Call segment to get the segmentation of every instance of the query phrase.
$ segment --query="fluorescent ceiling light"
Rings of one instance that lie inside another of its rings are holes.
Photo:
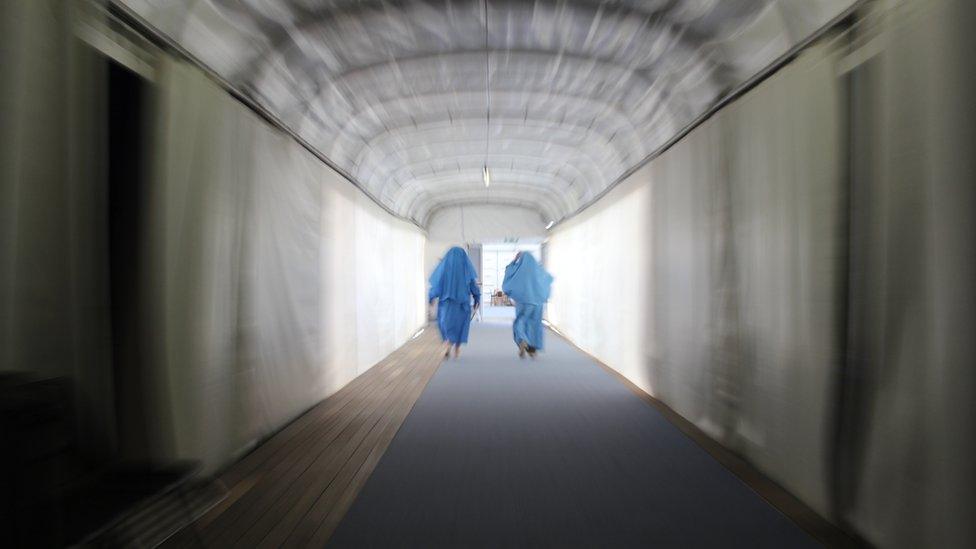
[[[554,224],[554,221],[550,220],[548,224],[546,225],[545,229],[547,230],[551,229]]]
[[[488,169],[486,165],[484,168],[483,174],[483,178],[484,182],[486,188],[490,186],[490,174]]]

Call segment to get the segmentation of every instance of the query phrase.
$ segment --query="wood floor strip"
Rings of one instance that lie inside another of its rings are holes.
[[[314,407],[290,424],[280,432],[256,448],[236,465],[222,475],[221,480],[231,487],[269,460],[278,458],[278,452],[289,449],[289,442],[300,437],[306,437],[315,431],[320,422],[325,421],[353,401],[360,391],[369,386],[372,380],[382,375],[405,359],[404,353],[395,353],[353,380],[320,405]]]
[[[251,547],[269,538],[272,546],[278,546],[277,540],[282,540],[300,523],[314,505],[322,492],[329,486],[344,464],[348,460],[367,437],[370,431],[392,405],[391,400],[395,398],[402,384],[411,382],[411,377],[403,376],[400,383],[394,383],[378,395],[366,400],[366,407],[348,427],[341,432],[334,445],[318,455],[314,463],[303,472],[290,487],[289,491],[277,501],[275,506],[267,510],[239,541],[236,545]]]
[[[379,413],[375,414],[368,428],[361,431],[360,443],[354,447],[350,446],[349,452],[341,462],[337,461],[328,482],[318,484],[306,494],[312,499],[310,505],[300,506],[301,515],[292,528],[284,537],[286,527],[281,529],[273,536],[262,542],[263,547],[292,546],[304,546],[321,522],[335,506],[343,490],[348,489],[349,479],[353,473],[360,468],[370,450],[375,447],[378,439],[375,433],[388,423],[399,403],[413,386],[419,385],[419,379],[407,378],[399,399],[393,401]]]
[[[436,368],[428,368],[426,372],[418,371],[408,388],[404,389],[403,395],[373,429],[364,444],[359,447],[318,501],[309,511],[308,515],[300,527],[288,538],[288,544],[320,546],[326,542],[362,487],[402,423],[419,397]]]
[[[442,347],[435,329],[427,330],[295,420],[222,473],[219,478],[234,496],[213,509],[166,543],[164,547],[243,547],[324,544],[349,508],[441,362]]]
[[[267,461],[262,469],[262,477],[258,485],[242,499],[242,504],[228,511],[222,519],[217,522],[204,539],[218,547],[231,544],[235,535],[240,535],[242,528],[252,528],[255,520],[259,520],[287,491],[308,468],[313,466],[316,459],[329,449],[349,426],[365,412],[363,404],[375,398],[375,394],[386,390],[391,379],[389,370],[386,378],[374,377],[367,386],[357,388],[351,403],[325,420],[313,424],[309,436],[300,439],[292,438],[287,451],[278,453],[279,458]]]
[[[323,546],[331,536],[363,487],[384,453],[391,443],[399,427],[409,414],[420,395],[435,372],[437,368],[432,368],[427,378],[408,398],[409,405],[401,408],[393,421],[385,427],[379,437],[379,441],[370,447],[370,452],[356,471],[345,490],[338,494],[336,503],[331,508],[328,514],[318,527],[312,537],[310,545],[317,547]]]

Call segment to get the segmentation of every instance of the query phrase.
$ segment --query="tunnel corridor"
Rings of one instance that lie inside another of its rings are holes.
[[[782,546],[852,545],[854,541],[816,516],[782,488],[762,481],[759,472],[728,465],[729,455],[689,424],[671,424],[679,416],[551,332],[546,353],[537,359],[517,358],[510,344],[509,318],[497,311],[472,327],[472,343],[460,358],[443,361],[433,326],[253,451],[219,478],[231,495],[163,546],[167,547],[206,546],[376,546],[554,546],[604,544],[615,546],[662,544]]]
[[[546,352],[537,359],[518,359],[512,349],[510,327],[504,323],[475,324],[470,347],[458,360],[445,361],[433,377],[331,541],[338,547],[386,546],[400,544],[466,547],[603,545],[612,546],[669,545],[718,546],[723,544],[777,547],[817,546],[816,542],[712,458],[619,380],[555,334],[549,334]]]
[[[976,544],[976,367],[976,246],[976,73],[976,2],[957,0],[6,0],[0,4],[0,405],[0,546],[21,547],[579,547],[970,547]],[[443,357],[453,343],[461,358]]]

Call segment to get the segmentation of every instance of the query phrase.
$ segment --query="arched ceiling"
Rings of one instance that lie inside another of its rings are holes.
[[[577,210],[680,131],[736,85],[741,84],[851,6],[855,0],[543,0],[527,1],[479,0],[354,1],[350,0],[117,0],[274,115],[345,172],[367,193],[396,213],[424,225],[433,211],[456,204],[493,203],[531,207],[547,220],[559,220]],[[483,166],[490,170],[491,187],[483,185]]]

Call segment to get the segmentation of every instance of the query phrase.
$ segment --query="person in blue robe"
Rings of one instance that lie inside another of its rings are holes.
[[[467,343],[472,313],[472,297],[474,309],[480,305],[480,288],[477,284],[477,273],[466,252],[461,247],[452,247],[441,260],[430,277],[430,290],[427,298],[431,305],[437,300],[437,321],[442,340],[446,346],[444,357],[448,357],[453,345],[455,358],[459,357],[461,344]]]
[[[502,287],[504,292],[516,303],[516,317],[513,323],[513,335],[521,359],[527,353],[534,358],[536,351],[543,348],[542,312],[545,303],[549,298],[553,277],[539,264],[531,253],[520,252],[512,262],[505,268],[505,276]]]

